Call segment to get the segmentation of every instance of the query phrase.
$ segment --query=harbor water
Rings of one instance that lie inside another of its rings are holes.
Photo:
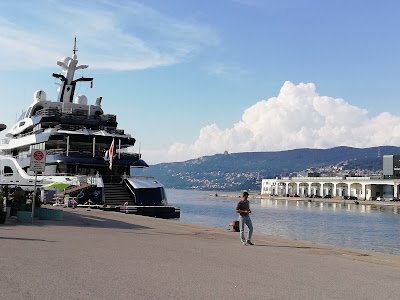
[[[296,240],[302,240],[350,248],[361,249],[392,254],[400,254],[400,207],[395,206],[365,205],[357,205],[350,201],[346,203],[325,203],[290,200],[259,199],[250,197],[253,224],[255,232]],[[238,218],[235,212],[236,205],[240,199],[240,192],[235,193],[188,190],[167,189],[167,194],[170,205],[181,207],[180,222],[203,225],[213,227],[229,229],[228,223]],[[231,197],[216,196],[219,194],[230,195]]]

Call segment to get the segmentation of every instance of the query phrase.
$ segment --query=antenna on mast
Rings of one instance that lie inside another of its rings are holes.
[[[73,54],[77,54],[76,53],[78,50],[76,46],[76,37],[75,35],[74,42]]]

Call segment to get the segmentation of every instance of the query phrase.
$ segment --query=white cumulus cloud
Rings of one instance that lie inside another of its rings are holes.
[[[202,156],[222,153],[226,150],[231,153],[242,152],[275,151],[303,148],[329,148],[337,146],[367,147],[383,145],[400,145],[400,117],[386,111],[374,117],[370,117],[366,110],[352,105],[342,99],[319,95],[316,91],[316,86],[312,83],[301,83],[297,85],[287,80],[283,85],[277,96],[256,103],[244,111],[242,119],[230,128],[222,130],[215,124],[211,124],[202,128],[196,141],[192,144],[175,143],[171,145],[166,155],[158,157],[168,161],[181,161]]]

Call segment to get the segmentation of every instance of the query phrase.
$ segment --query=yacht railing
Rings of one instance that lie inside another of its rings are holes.
[[[91,185],[97,184],[97,181],[100,176],[101,179],[101,176],[97,174],[98,175],[81,175],[66,173],[56,173],[52,174],[47,174],[40,179],[42,180],[55,181],[53,180],[54,178],[52,177],[58,178],[63,177],[68,183],[72,183],[69,185],[73,185],[78,186],[86,183],[93,184]]]
[[[58,115],[59,116],[83,119],[100,119],[106,121],[116,122],[116,115],[110,114],[106,114],[96,115],[90,114],[89,116],[89,109],[69,108],[56,107],[52,107],[50,108],[44,108],[36,112],[35,115],[48,116],[54,116]]]
[[[66,178],[68,182],[69,181],[77,183],[75,184],[70,184],[73,185],[79,185],[84,183],[88,183],[93,185],[97,183],[99,178],[101,178],[103,182],[108,183],[119,183],[123,182],[124,179],[132,178],[139,179],[154,179],[154,177],[152,176],[140,176],[118,175],[102,175],[98,174],[94,175],[81,175],[62,173],[58,173],[54,174],[49,174],[43,177],[43,179],[45,179],[50,180],[55,179],[51,177],[69,177],[74,178],[69,180]]]
[[[124,179],[132,178],[139,179],[154,179],[154,176],[132,176],[124,174],[125,175],[102,175],[98,174],[94,175],[80,175],[68,173],[51,173],[53,174],[38,175],[38,182],[42,183],[47,182],[65,182],[72,186],[78,186],[87,183],[93,185],[97,185],[105,183],[122,183]],[[5,173],[0,177],[10,177],[16,174],[14,173]],[[22,183],[19,181],[11,181],[7,184],[14,185],[18,185]]]
[[[57,107],[53,107],[51,108],[44,108],[37,111],[36,111],[35,115],[44,116],[51,116],[60,115],[61,113],[59,108]]]
[[[28,132],[23,134],[19,134],[16,136],[14,137],[18,139],[19,138],[20,138],[34,134],[38,134],[44,132],[44,129],[38,129],[40,130],[31,131],[33,132]]]
[[[93,152],[88,150],[69,150],[68,152],[68,156],[78,155],[80,156],[93,157]],[[139,159],[139,154],[137,153],[132,153],[123,151],[119,152],[117,148],[116,153],[120,155],[121,159],[128,158],[135,158]],[[67,151],[63,149],[48,149],[50,150],[46,150],[47,155],[67,155]],[[95,151],[95,153],[94,157],[100,158],[104,158],[105,152],[103,151]]]
[[[126,152],[125,153],[126,149],[121,149],[120,153],[117,148],[116,152],[117,156],[119,155],[121,160],[122,159],[130,159],[134,158],[136,159],[140,159],[139,155],[138,153]],[[93,157],[93,152],[88,150],[69,150],[68,152],[68,156],[72,156],[77,155],[85,157]],[[67,156],[67,151],[63,149],[50,149],[46,150],[46,155],[63,155]],[[16,159],[16,160],[20,159],[29,158],[31,157],[31,152],[27,151],[14,156],[9,156],[12,158]],[[104,158],[105,152],[103,151],[95,151],[95,158]]]
[[[64,124],[59,124],[54,127],[55,130],[66,130],[71,131],[86,130],[86,127],[82,125]]]

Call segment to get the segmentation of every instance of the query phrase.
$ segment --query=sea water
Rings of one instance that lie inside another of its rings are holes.
[[[289,200],[257,199],[250,196],[251,208],[252,212],[251,216],[255,232],[296,240],[302,240],[350,248],[361,249],[393,254],[400,254],[400,208],[393,206],[370,206],[361,204],[357,205],[352,201],[346,201],[342,203],[325,203]],[[235,193],[188,190],[167,189],[167,193],[169,204],[181,208],[180,222],[198,224],[213,227],[229,229],[229,223],[238,218],[235,210],[237,203],[241,199],[239,191]],[[221,194],[228,195],[231,197],[220,197]]]

